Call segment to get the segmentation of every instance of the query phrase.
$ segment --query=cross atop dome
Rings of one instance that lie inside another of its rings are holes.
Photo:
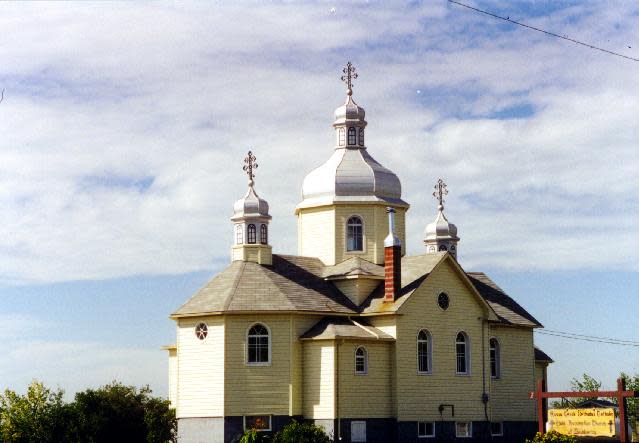
[[[244,160],[245,166],[244,164],[243,169],[249,177],[249,186],[253,186],[254,182],[254,176],[255,178],[254,169],[258,169],[258,165],[256,162],[256,158],[253,154],[251,150],[249,150],[247,155]]]
[[[441,178],[440,178],[434,188],[435,190],[432,195],[436,198],[439,204],[438,208],[441,212],[444,208],[443,204],[445,200],[444,201],[444,196],[448,194],[447,186]]]
[[[431,254],[441,252],[449,252],[455,258],[457,258],[457,245],[460,239],[457,235],[457,227],[453,224],[449,222],[443,212],[444,208],[444,196],[448,194],[447,186],[444,181],[440,178],[434,187],[435,191],[432,194],[438,202],[438,212],[435,221],[427,225],[425,232],[424,242],[427,248],[427,253]]]
[[[348,61],[346,67],[344,67],[342,71],[345,74],[341,76],[341,80],[346,83],[347,87],[347,93],[350,97],[352,94],[352,80],[359,78],[355,68],[350,61]]]

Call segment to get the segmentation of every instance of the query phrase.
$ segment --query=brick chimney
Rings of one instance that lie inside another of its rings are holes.
[[[384,289],[385,287],[384,298],[384,302],[393,302],[398,294],[401,287],[401,242],[395,233],[395,209],[387,206],[386,210],[389,217],[389,233],[384,242],[384,260],[385,274]]]

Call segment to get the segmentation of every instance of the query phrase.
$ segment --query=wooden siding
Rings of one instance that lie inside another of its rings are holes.
[[[540,361],[535,361],[534,368],[535,366],[534,375],[535,373],[534,380],[534,384],[536,390],[538,380],[543,380],[547,382],[547,371],[548,363]],[[538,419],[537,413],[537,409],[538,408],[534,407],[534,411],[535,419]],[[546,405],[549,400],[545,399]]]
[[[254,314],[256,315],[226,315],[225,339],[227,344],[225,350],[226,374],[224,402],[225,415],[235,416],[239,415],[256,414],[290,415],[292,402],[292,375],[291,358],[292,348],[291,344],[293,333],[291,315]],[[270,330],[271,348],[271,362],[267,365],[246,365],[246,335],[249,328],[256,323],[261,323]]]
[[[373,326],[379,329],[395,338],[397,337],[397,315],[382,315],[384,316],[370,317],[364,317]]]
[[[292,410],[292,415],[302,415],[304,406],[303,404],[304,376],[304,342],[297,339],[322,319],[321,315],[297,315],[292,317],[294,328],[294,334],[292,344],[291,362],[292,368],[292,391],[293,395],[291,408]]]
[[[303,341],[303,414],[306,419],[331,419],[335,418],[335,379],[334,375],[335,371],[335,361],[334,342],[327,340],[321,340],[317,341]]]
[[[366,278],[350,278],[352,279],[338,280],[333,281],[336,287],[354,303],[354,304],[359,305],[367,298],[378,285],[383,284],[383,280]]]
[[[324,206],[326,207],[301,209],[298,215],[298,251],[301,256],[317,257],[327,265],[333,265],[336,263],[335,258],[335,211],[333,206]]]
[[[179,385],[177,389],[177,409],[176,413],[178,418],[195,417],[219,417],[224,415],[224,385],[225,367],[224,362],[225,330],[224,317],[220,316],[181,319],[178,321],[177,336],[177,369],[179,380]],[[203,321],[208,325],[208,334],[206,340],[200,340],[195,336],[194,329],[197,324]]]
[[[481,401],[482,391],[482,330],[484,334],[484,348],[487,352],[487,327],[483,326],[484,309],[450,263],[446,261],[434,269],[430,276],[402,307],[399,311],[404,314],[397,317],[397,338],[396,347],[398,415],[398,420],[441,420],[438,408],[440,404],[455,404],[455,420],[484,420],[484,409]],[[428,329],[432,336],[432,375],[419,375],[417,369],[417,336],[420,329]],[[464,331],[470,339],[470,375],[456,375],[456,362],[455,339],[459,331]],[[445,312],[437,306],[437,295],[443,291],[450,296],[450,306]],[[445,410],[443,418],[450,421],[450,410]]]
[[[172,407],[177,409],[177,400],[178,378],[178,366],[177,349],[170,349],[168,352],[169,382],[169,400]]]
[[[393,390],[393,343],[368,341],[364,342],[347,341],[338,345],[339,352],[338,413],[340,418],[385,418],[392,417],[394,413]],[[368,370],[366,375],[355,374],[355,350],[361,346],[365,348],[368,356]]]

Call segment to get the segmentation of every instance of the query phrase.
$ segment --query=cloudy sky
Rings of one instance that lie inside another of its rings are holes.
[[[354,98],[368,112],[367,146],[374,157],[401,177],[404,199],[411,204],[408,223],[408,253],[422,253],[421,233],[435,215],[431,189],[440,176],[449,184],[446,214],[460,228],[460,262],[465,269],[486,271],[551,330],[631,340],[637,337],[636,314],[639,310],[639,171],[637,110],[639,106],[639,64],[494,19],[441,0],[421,2],[358,2],[40,3],[1,3],[0,88],[5,91],[0,111],[0,307],[0,386],[22,390],[33,377],[72,392],[116,379],[166,392],[166,358],[159,346],[174,342],[174,326],[167,315],[229,261],[231,204],[246,191],[241,161],[250,147],[258,156],[257,190],[270,202],[274,251],[296,253],[296,225],[293,213],[304,175],[330,156],[333,141],[332,112],[345,98],[340,69],[350,59],[358,69]],[[495,13],[639,59],[638,5],[629,1],[494,1],[470,2]],[[619,371],[639,372],[639,349],[538,335],[535,340],[557,361],[550,370],[551,388],[566,388],[570,379],[586,371],[611,387]]]

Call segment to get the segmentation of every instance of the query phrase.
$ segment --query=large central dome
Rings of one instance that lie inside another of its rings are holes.
[[[335,111],[335,120],[333,124],[336,132],[336,141],[335,152],[325,163],[312,171],[304,178],[302,189],[303,200],[296,209],[339,203],[354,202],[382,202],[398,206],[409,206],[401,198],[401,184],[397,175],[377,162],[367,151],[364,141],[364,133],[367,123],[364,118],[366,112],[352,100],[352,89],[348,89],[347,101]]]

